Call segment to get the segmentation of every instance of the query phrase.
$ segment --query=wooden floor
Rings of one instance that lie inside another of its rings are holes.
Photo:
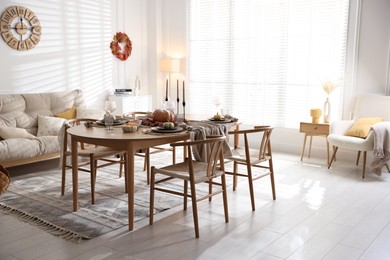
[[[11,216],[0,214],[0,259],[137,259],[283,259],[390,259],[390,174],[384,173],[381,178],[369,172],[365,180],[361,179],[361,167],[356,167],[354,163],[338,161],[334,163],[333,169],[329,171],[326,167],[324,159],[311,159],[301,162],[298,155],[292,156],[281,154],[275,154],[277,200],[273,202],[268,178],[256,181],[256,212],[251,212],[246,181],[241,181],[236,192],[229,189],[229,203],[230,223],[225,225],[221,198],[217,196],[211,203],[204,201],[200,203],[200,239],[194,239],[192,211],[183,212],[180,207],[168,211],[157,217],[154,226],[148,226],[147,220],[136,223],[136,231],[130,232],[124,228],[80,244],[74,244],[53,236],[29,224],[24,223]],[[23,170],[19,169],[21,176],[16,178],[23,178]],[[39,167],[52,167],[47,165]]]

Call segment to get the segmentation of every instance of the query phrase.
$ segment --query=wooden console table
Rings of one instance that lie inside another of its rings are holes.
[[[300,132],[305,134],[304,137],[303,145],[301,155],[301,161],[303,160],[303,156],[304,156],[307,137],[308,136],[310,136],[310,142],[309,147],[308,158],[310,158],[311,152],[312,140],[313,136],[319,136],[327,138],[329,134],[329,124],[327,123],[317,123],[301,122],[300,125]],[[326,141],[327,147],[327,163],[329,166],[329,145],[328,141]]]

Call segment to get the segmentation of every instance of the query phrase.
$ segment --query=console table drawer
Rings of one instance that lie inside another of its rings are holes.
[[[328,135],[329,133],[329,124],[309,123],[301,122],[300,125],[300,132],[309,134],[320,135]]]

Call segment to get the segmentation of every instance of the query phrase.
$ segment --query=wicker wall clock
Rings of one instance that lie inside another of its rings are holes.
[[[34,12],[29,9],[25,7],[19,6],[11,6],[5,10],[1,17],[0,22],[1,34],[4,41],[12,48],[16,50],[23,51],[27,50],[32,49],[39,43],[41,35],[41,29],[40,22],[38,18]]]

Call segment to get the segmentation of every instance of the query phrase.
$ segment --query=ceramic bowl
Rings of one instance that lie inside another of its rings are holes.
[[[138,130],[136,129],[139,128],[135,125],[133,126],[125,125],[121,127],[123,128],[122,129],[124,133],[133,133]]]

